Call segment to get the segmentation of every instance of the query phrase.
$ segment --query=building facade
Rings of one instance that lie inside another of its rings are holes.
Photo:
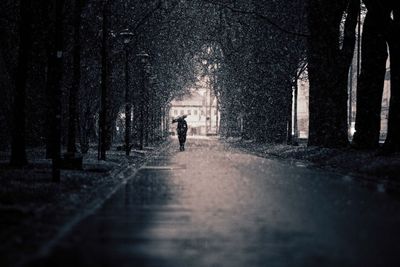
[[[174,99],[171,103],[169,117],[170,115],[170,121],[178,116],[187,115],[186,119],[188,126],[188,135],[215,135],[218,133],[219,121],[219,112],[216,98],[210,94],[208,90],[200,90],[193,89],[186,95],[180,99]],[[172,135],[176,134],[176,124],[172,123],[170,125],[170,132]]]

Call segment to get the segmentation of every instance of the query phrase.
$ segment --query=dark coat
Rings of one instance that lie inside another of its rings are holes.
[[[187,123],[184,119],[178,121],[177,130],[178,136],[186,136],[188,128]]]
[[[186,136],[188,128],[186,121],[183,119],[179,120],[178,123],[177,130],[179,142],[181,146],[182,147],[183,147],[186,141]]]

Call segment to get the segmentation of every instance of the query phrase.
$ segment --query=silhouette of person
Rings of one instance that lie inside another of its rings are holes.
[[[183,118],[182,118],[178,120],[177,130],[179,142],[180,144],[180,151],[184,151],[185,149],[184,144],[185,146],[187,132],[188,128],[186,120]]]

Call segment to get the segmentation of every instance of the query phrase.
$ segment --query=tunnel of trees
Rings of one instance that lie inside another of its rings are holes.
[[[115,132],[116,124],[121,119],[126,129],[125,144],[141,147],[163,139],[166,134],[170,101],[194,84],[199,75],[209,75],[221,111],[220,134],[225,137],[236,136],[259,141],[284,143],[291,139],[293,95],[299,75],[307,68],[310,86],[309,105],[310,118],[308,144],[325,147],[345,147],[349,145],[347,117],[349,69],[354,55],[361,6],[367,10],[363,26],[361,71],[357,88],[357,106],[356,131],[353,142],[356,148],[377,148],[379,143],[380,110],[387,56],[390,55],[391,92],[387,139],[383,148],[389,152],[400,152],[400,73],[399,66],[400,2],[395,0],[337,0],[286,0],[282,1],[264,0],[75,0],[71,1],[57,0],[2,0],[1,5],[0,28],[1,32],[0,53],[0,150],[10,150],[10,163],[17,167],[27,165],[26,147],[46,147],[47,155],[56,165],[64,150],[70,155],[87,152],[93,143],[98,150],[99,159],[105,160],[112,143],[119,142]],[[125,147],[128,155],[131,147]]]

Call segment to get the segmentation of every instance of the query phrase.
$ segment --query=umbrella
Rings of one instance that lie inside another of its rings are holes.
[[[172,123],[175,123],[186,118],[188,115],[182,115],[177,117],[172,120]]]

